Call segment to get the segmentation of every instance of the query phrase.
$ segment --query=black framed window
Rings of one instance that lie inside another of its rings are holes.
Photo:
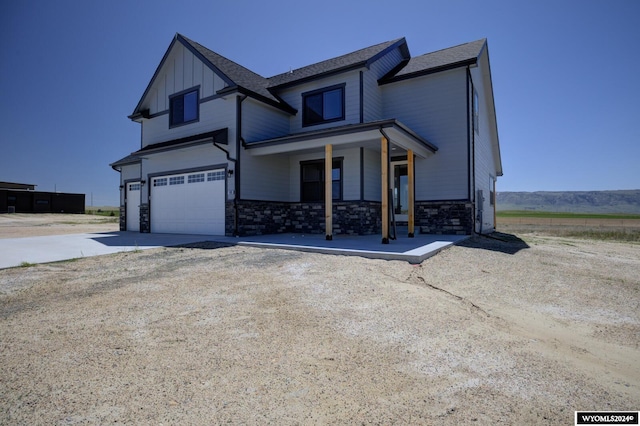
[[[345,116],[345,105],[344,92],[345,84],[339,85],[304,93],[302,94],[303,100],[303,126],[307,126],[336,121],[344,120]]]
[[[199,90],[197,89],[191,89],[174,95],[170,97],[170,126],[176,126],[198,121],[199,117]]]
[[[325,164],[324,160],[311,161],[301,162],[301,202],[320,202],[324,201],[325,193]],[[332,164],[332,200],[342,200],[342,181],[343,183],[342,159],[333,159]]]

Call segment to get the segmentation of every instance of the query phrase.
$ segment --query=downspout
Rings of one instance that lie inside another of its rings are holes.
[[[238,162],[237,159],[231,158],[229,151],[222,147],[217,144],[214,139],[213,146],[224,152],[226,156],[226,160],[229,162],[233,162],[235,171],[234,176],[237,172],[237,166]],[[234,236],[237,236],[238,227],[237,226],[237,191],[236,189],[234,196]]]
[[[474,85],[469,65],[467,68],[467,86],[469,90],[469,81],[471,90],[467,92],[467,120],[469,132],[470,144],[469,150],[470,150],[468,161],[470,162],[469,171],[471,184],[470,195],[474,208],[474,232],[476,232],[475,222],[480,221],[480,233],[482,233],[482,227],[481,208],[479,211],[477,208],[476,190],[475,179],[475,127],[477,123],[472,122],[470,126],[471,117],[473,117],[473,106],[469,107],[469,98],[474,99]],[[477,215],[475,210],[478,210]]]
[[[227,161],[231,161],[234,165],[234,169],[237,169],[238,160],[235,158],[231,158],[228,151],[216,143],[215,139],[213,142],[213,146],[217,148],[225,154]],[[234,209],[235,211],[236,204],[236,200],[234,195],[233,204]],[[236,227],[234,223],[234,236],[236,236],[237,227]]]
[[[245,147],[245,142],[242,136],[242,103],[247,97],[247,95],[236,96],[236,158],[235,179],[234,183],[235,187],[234,202],[234,235],[239,236],[239,220],[238,203],[241,198],[240,179],[240,164],[241,146]]]
[[[234,196],[233,201],[234,217],[233,236],[239,236],[239,222],[238,203],[240,199],[240,148],[245,146],[245,142],[242,136],[242,109],[241,105],[248,95],[236,96],[236,146],[235,159],[230,157],[229,151],[213,142],[213,145],[217,148],[223,151],[226,155],[226,160],[234,163]]]

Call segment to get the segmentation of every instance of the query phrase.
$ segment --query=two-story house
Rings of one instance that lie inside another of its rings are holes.
[[[288,232],[338,234],[380,234],[387,243],[398,223],[411,235],[417,233],[469,234],[494,230],[495,182],[502,169],[487,43],[484,39],[411,58],[405,38],[396,39],[268,78],[259,75],[177,33],[129,119],[141,124],[140,149],[110,165],[121,174],[121,229],[141,232],[246,235]]]

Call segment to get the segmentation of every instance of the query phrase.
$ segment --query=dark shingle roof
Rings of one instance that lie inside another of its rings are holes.
[[[437,70],[467,63],[475,63],[486,43],[486,39],[482,39],[476,41],[463,44],[418,56],[410,59],[408,63],[401,69],[394,74],[386,76],[383,80],[388,81],[398,80],[432,72]]]
[[[140,156],[132,154],[129,155],[121,159],[110,164],[111,167],[115,169],[118,167],[129,164],[132,164],[139,163],[141,160]]]
[[[334,58],[323,61],[288,72],[266,78],[212,51],[198,43],[180,34],[176,34],[172,45],[177,41],[181,43],[210,67],[225,80],[227,87],[217,93],[237,91],[253,97],[291,113],[297,111],[277,96],[277,89],[333,74],[369,65],[381,57],[394,49],[399,48],[404,60],[395,68],[380,80],[380,84],[406,79],[455,66],[474,63],[480,54],[486,43],[486,38],[476,41],[411,58],[405,37],[377,44]],[[142,114],[141,108],[142,102],[168,54],[170,47],[130,119]]]
[[[294,70],[290,72],[283,73],[269,78],[269,87],[273,88],[280,87],[325,75],[346,70],[352,68],[366,66],[378,59],[379,57],[395,48],[400,47],[405,58],[409,58],[409,53],[405,38],[400,38],[395,40],[389,41],[361,49],[354,52],[320,62]]]
[[[256,73],[232,61],[183,36],[178,33],[177,37],[182,39],[202,56],[225,76],[227,84],[244,88],[258,95],[279,103],[281,101],[267,90],[268,80]]]

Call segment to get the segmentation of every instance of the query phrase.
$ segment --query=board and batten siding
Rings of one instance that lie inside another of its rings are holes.
[[[142,119],[142,147],[152,144],[177,139],[224,128],[229,128],[229,145],[233,144],[235,140],[236,96],[230,96],[227,98],[218,98],[205,102],[201,102],[199,106],[199,121],[171,128],[169,126],[169,114],[165,114],[149,119]]]
[[[363,197],[365,201],[381,201],[381,158],[380,151],[377,151],[369,149],[363,149],[364,175],[364,195]]]
[[[248,150],[242,149],[240,165],[241,169],[241,198],[247,200],[278,201],[288,201],[290,192],[289,183],[289,158],[285,155],[255,156]],[[272,108],[250,98],[246,98],[242,103],[242,136],[246,142],[251,142],[279,137],[287,134],[289,130],[289,114]]]
[[[416,158],[415,195],[417,201],[468,200],[468,170],[467,111],[466,67],[452,70],[388,84],[381,86],[384,100],[383,113],[385,117],[396,119],[438,147],[438,152],[426,159]]]
[[[174,94],[193,87],[200,86],[200,99],[213,96],[218,91],[225,87],[224,81],[180,43],[175,43],[142,103],[142,109],[148,108],[151,115],[161,113],[169,110],[169,97]]]
[[[355,124],[360,122],[360,110],[359,101],[360,95],[359,70],[354,70],[299,85],[279,91],[278,94],[284,101],[298,111],[295,116],[291,116],[289,133],[296,133],[324,129],[349,124]],[[303,114],[302,101],[302,93],[324,88],[345,83],[345,120],[303,127],[302,118]]]
[[[399,49],[396,48],[373,63],[368,70],[363,70],[363,114],[364,122],[368,122],[383,119],[383,103],[382,90],[378,84],[378,80],[388,73],[392,69],[398,65],[403,59]]]

